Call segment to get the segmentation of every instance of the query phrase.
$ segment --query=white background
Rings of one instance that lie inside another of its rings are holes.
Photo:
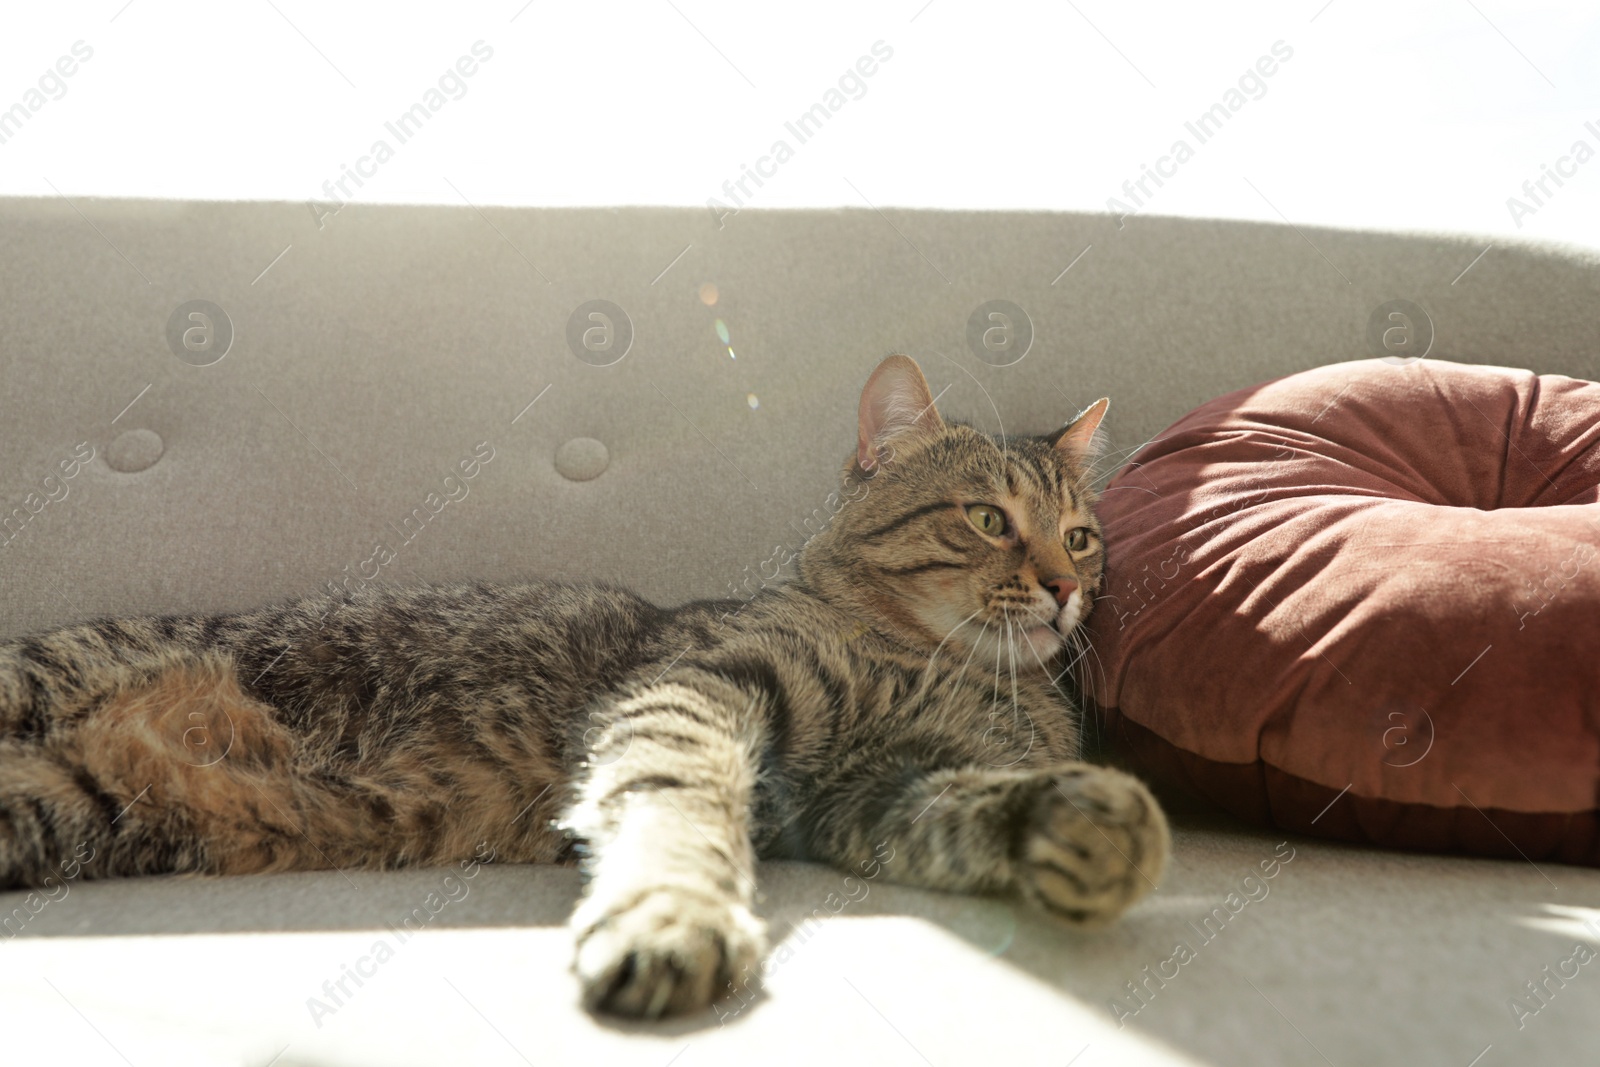
[[[0,195],[325,200],[324,189],[481,38],[495,54],[444,108],[352,197],[358,201],[552,205],[703,204],[783,136],[797,152],[748,202],[759,207],[854,205],[1099,211],[1221,96],[1279,39],[1294,55],[1147,205],[1148,212],[1388,229],[1448,230],[1600,245],[1600,158],[1586,164],[1518,227],[1506,201],[1583,139],[1600,152],[1600,51],[1600,16],[1594,5],[1475,0],[1405,3],[1352,0],[1227,4],[917,0],[776,6],[703,0],[584,4],[515,0],[476,3],[334,4],[309,0],[109,0],[8,10],[0,40],[0,110],[15,104],[78,39],[95,55],[0,148]],[[810,107],[879,39],[894,50],[858,100],[850,100],[812,141],[798,146],[782,125]]]

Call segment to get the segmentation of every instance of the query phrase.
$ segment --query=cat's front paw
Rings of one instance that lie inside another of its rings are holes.
[[[653,1018],[705,1009],[741,975],[755,969],[765,951],[765,925],[742,904],[705,895],[681,887],[663,886],[649,889],[599,912],[584,906],[574,918],[578,939],[575,969],[581,982],[585,1006],[593,1010],[631,1017]]]
[[[1074,925],[1098,925],[1115,918],[1159,883],[1171,841],[1164,813],[1143,784],[1120,771],[1084,764],[1051,774],[1037,796],[1016,843],[1016,881],[1021,896],[1045,912]]]

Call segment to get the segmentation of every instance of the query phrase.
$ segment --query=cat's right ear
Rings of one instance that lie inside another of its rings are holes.
[[[935,433],[943,428],[943,422],[936,410],[931,392],[916,362],[905,355],[895,354],[884,359],[870,376],[863,390],[859,406],[857,466],[864,472],[871,472],[879,462],[880,448],[889,437],[909,431]]]

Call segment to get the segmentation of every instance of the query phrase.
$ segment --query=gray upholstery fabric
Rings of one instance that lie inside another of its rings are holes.
[[[358,572],[380,542],[397,552],[382,580],[592,576],[622,581],[665,603],[757,586],[775,546],[799,546],[853,444],[855,401],[867,371],[891,350],[919,359],[946,414],[1014,432],[1053,429],[1099,395],[1110,395],[1113,447],[1130,451],[1202,399],[1303,368],[1368,355],[1367,320],[1387,300],[1410,299],[1432,317],[1432,356],[1595,378],[1596,254],[1552,247],[1482,241],[1158,218],[853,210],[740,213],[718,230],[705,210],[550,210],[348,206],[319,228],[306,204],[0,201],[3,354],[0,573],[9,636],[97,614],[236,608],[316,590]],[[223,1062],[217,1048],[283,1064],[574,1062],[588,1055],[685,1066],[748,1055],[810,1063],[840,1053],[886,1061],[1064,1063],[1125,1063],[1469,1063],[1577,1062],[1592,1054],[1590,966],[1518,1028],[1507,1002],[1583,938],[1600,941],[1600,913],[1546,910],[1600,905],[1600,872],[1397,855],[1297,841],[1298,858],[1121,1031],[1107,1004],[1272,852],[1277,841],[1194,812],[1184,817],[1170,882],[1121,927],[1099,936],[1060,934],[1001,904],[875,886],[869,905],[831,920],[738,1018],[646,1030],[597,1024],[576,1011],[560,923],[577,889],[572,871],[494,870],[379,980],[317,1027],[304,1002],[431,887],[432,873],[80,885],[0,947],[0,1032],[19,1049],[73,1047],[76,1062]],[[992,366],[968,347],[968,317],[990,299],[1019,305],[1032,323],[1032,348],[1011,366]],[[569,317],[593,299],[620,305],[633,325],[631,350],[607,367],[568,348]],[[822,907],[837,873],[778,864],[763,871],[777,931]],[[235,335],[221,360],[169,345],[169,318],[193,299],[221,307]],[[485,441],[494,456],[465,481],[457,469]]]

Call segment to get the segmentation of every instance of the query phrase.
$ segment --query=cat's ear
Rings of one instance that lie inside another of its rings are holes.
[[[863,472],[873,470],[879,459],[879,447],[888,437],[909,431],[934,433],[942,429],[944,424],[935,408],[930,390],[916,362],[907,356],[896,354],[884,359],[870,376],[863,390],[859,406],[857,464]]]
[[[1048,437],[1048,442],[1068,455],[1075,462],[1080,464],[1097,456],[1103,447],[1104,436],[1098,432],[1102,421],[1109,407],[1109,398],[1101,398],[1092,404],[1067,425]]]

